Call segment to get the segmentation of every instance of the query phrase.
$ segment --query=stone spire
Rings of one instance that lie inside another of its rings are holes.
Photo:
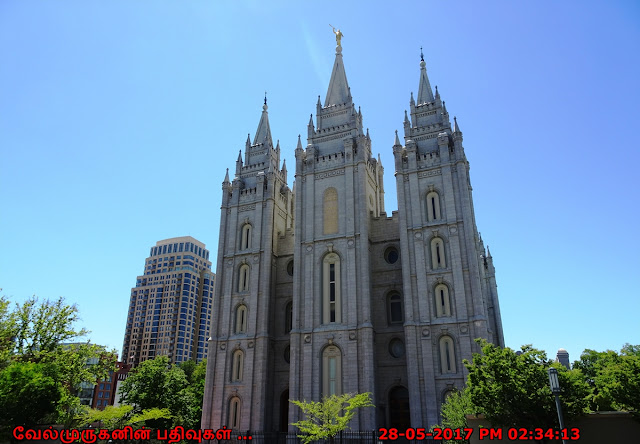
[[[421,49],[421,60],[420,64],[421,70],[418,97],[418,104],[434,101],[434,97],[432,91],[427,74],[426,68],[426,64]]]
[[[313,122],[313,116],[311,113],[310,118],[310,120],[308,124],[308,138],[310,138],[314,136],[315,132],[315,130]]]
[[[266,143],[273,147],[272,139],[268,117],[267,109],[268,109],[266,96],[265,96],[262,115],[255,135],[253,145],[261,144]]]
[[[224,179],[223,184],[230,184],[229,171],[228,167],[226,170],[226,174]]]
[[[325,108],[331,105],[338,105],[350,102],[351,96],[342,57],[342,49],[339,45],[336,49],[336,54],[334,64],[327,94],[324,105]]]
[[[396,129],[395,134],[395,141],[394,146],[398,146],[400,147],[403,145],[400,142],[398,134],[398,132]]]

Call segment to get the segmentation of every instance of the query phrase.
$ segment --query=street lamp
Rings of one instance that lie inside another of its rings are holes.
[[[555,397],[556,404],[561,431],[560,433],[562,434],[565,427],[563,418],[561,405],[559,397],[561,390],[558,377],[558,372],[556,368],[550,367],[548,370],[549,381],[551,390]],[[563,438],[563,444],[566,442]]]

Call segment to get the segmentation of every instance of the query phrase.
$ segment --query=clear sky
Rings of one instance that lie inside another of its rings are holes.
[[[0,5],[0,286],[8,299],[19,302],[32,295],[76,303],[93,342],[121,350],[131,287],[142,270],[151,245],[164,238],[191,235],[217,252],[222,181],[227,167],[232,169],[249,133],[255,134],[266,90],[272,133],[288,162],[292,186],[295,144],[315,109],[318,94],[325,97],[334,58],[335,40],[329,23],[341,29],[345,68],[353,96],[385,168],[386,209],[397,210],[392,149],[395,129],[401,130],[411,91],[417,94],[421,45],[432,87],[437,85],[452,118],[457,115],[470,165],[477,224],[494,257],[506,344],[513,348],[530,343],[554,356],[559,347],[567,348],[573,362],[585,348],[618,350],[625,342],[640,344],[640,261],[638,108],[640,104],[640,4],[636,1],[290,1],[45,1],[5,0]]]

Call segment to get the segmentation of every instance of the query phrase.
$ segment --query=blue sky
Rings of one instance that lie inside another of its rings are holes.
[[[0,287],[7,298],[19,302],[32,295],[76,303],[93,342],[121,350],[130,292],[152,245],[162,239],[190,234],[217,252],[221,188],[226,166],[232,169],[249,132],[255,134],[266,89],[272,133],[292,169],[298,133],[304,135],[318,95],[325,96],[334,57],[335,40],[329,23],[343,30],[343,57],[351,90],[384,166],[387,212],[397,209],[392,151],[395,129],[401,130],[411,91],[418,92],[420,49],[423,45],[431,85],[438,88],[451,116],[457,115],[470,165],[477,224],[495,262],[506,345],[514,348],[530,343],[552,355],[563,346],[574,361],[584,349],[619,349],[625,342],[640,344],[639,217],[637,120],[640,100],[640,6],[637,2],[555,1],[286,2],[282,1],[69,1],[59,2],[4,0],[0,6]]]

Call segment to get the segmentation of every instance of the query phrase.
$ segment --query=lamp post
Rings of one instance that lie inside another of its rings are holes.
[[[560,400],[559,395],[561,391],[558,376],[558,372],[556,368],[550,367],[548,370],[549,381],[551,390],[555,397],[556,404],[561,432],[562,433],[565,428]],[[565,444],[565,440],[563,438],[562,442]]]

